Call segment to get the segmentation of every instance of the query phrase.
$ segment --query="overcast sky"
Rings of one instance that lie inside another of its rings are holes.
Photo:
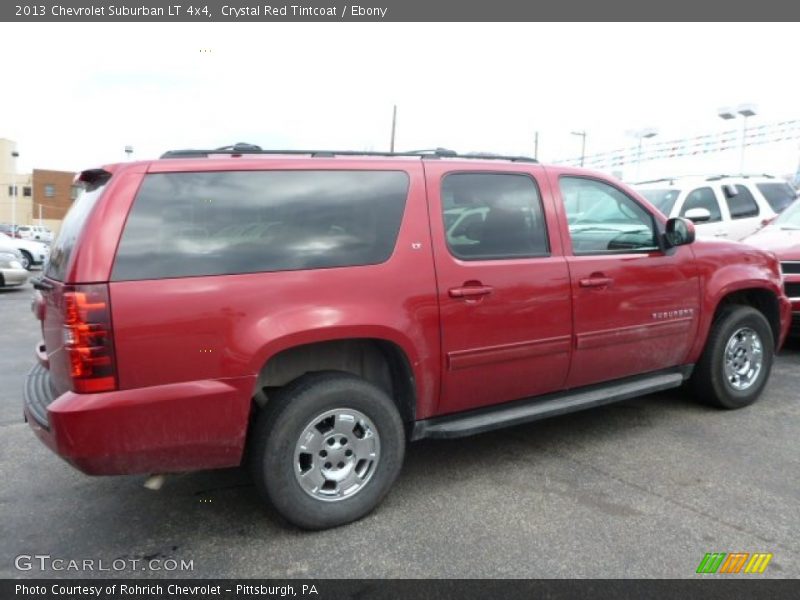
[[[0,50],[4,72],[0,72],[0,136],[16,140],[21,156],[18,169],[45,168],[77,170],[124,159],[124,145],[133,145],[136,158],[153,158],[169,148],[214,147],[243,140],[272,148],[388,149],[392,104],[398,104],[397,150],[442,146],[458,150],[533,154],[534,131],[540,131],[540,160],[549,161],[580,155],[580,139],[569,131],[587,130],[587,154],[636,144],[625,132],[642,127],[659,128],[655,142],[738,127],[740,121],[723,121],[715,115],[720,106],[748,102],[757,103],[760,114],[750,120],[753,125],[800,117],[800,98],[796,67],[797,24],[419,24],[363,23],[61,24],[1,23]],[[748,149],[746,171],[794,172],[800,157],[797,141]],[[738,151],[667,164],[642,164],[641,176],[738,170]]]

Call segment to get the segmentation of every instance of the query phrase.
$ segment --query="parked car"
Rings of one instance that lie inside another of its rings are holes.
[[[781,212],[796,199],[796,192],[787,182],[767,175],[749,176],[720,176],[671,178],[635,184],[635,188],[665,215],[685,217],[695,222],[698,237],[713,237],[740,240],[754,232]]]
[[[18,227],[7,223],[2,223],[0,226],[0,233],[4,233],[10,237],[14,237],[18,238],[21,237],[18,230]]]
[[[163,473],[234,466],[248,460],[259,493],[287,520],[309,530],[339,525],[365,516],[386,496],[402,465],[407,440],[464,436],[687,385],[700,400],[728,410],[750,405],[760,396],[789,325],[790,309],[775,256],[740,243],[694,241],[694,224],[680,217],[667,219],[632,189],[604,175],[570,167],[546,167],[522,157],[464,157],[445,150],[422,154],[268,152],[255,146],[239,145],[222,149],[167,152],[160,160],[117,164],[85,171],[78,178],[83,190],[66,217],[32,305],[44,337],[24,389],[25,416],[40,440],[76,467],[89,474]],[[458,207],[480,217],[475,226],[451,233]],[[585,204],[579,226],[570,211]],[[593,209],[605,216],[592,224]]]
[[[0,249],[0,288],[5,287],[19,286],[24,284],[28,281],[29,273],[22,265],[22,256],[18,251],[11,249]]]
[[[19,237],[26,239],[39,241],[49,243],[53,241],[53,235],[50,229],[44,226],[32,225],[22,225],[18,227]]]
[[[46,261],[49,254],[49,249],[47,245],[41,242],[11,237],[4,233],[0,233],[0,250],[7,249],[14,249],[19,251],[22,256],[22,263],[25,269],[30,270],[35,266],[41,265]]]
[[[800,199],[794,203],[773,221],[757,232],[745,239],[746,243],[774,253],[780,261],[784,279],[784,289],[792,304],[792,334],[800,337]]]

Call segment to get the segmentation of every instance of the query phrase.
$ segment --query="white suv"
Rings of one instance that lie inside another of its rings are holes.
[[[719,175],[715,176],[668,178],[634,184],[636,190],[668,217],[682,216],[695,222],[697,235],[701,237],[713,237],[740,240],[754,232],[785,209],[796,197],[796,191],[783,180],[767,175],[752,175],[732,176]]]
[[[49,243],[53,242],[53,235],[50,229],[44,226],[30,225],[31,226],[24,225],[22,226],[18,226],[17,230],[21,238]]]

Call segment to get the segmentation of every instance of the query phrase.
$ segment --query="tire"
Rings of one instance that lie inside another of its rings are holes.
[[[305,375],[284,387],[271,397],[256,419],[250,455],[250,467],[259,495],[285,519],[303,529],[315,530],[339,526],[359,519],[371,512],[386,495],[401,469],[405,450],[404,424],[394,403],[384,391],[360,378],[342,372],[319,372]]]
[[[22,267],[29,271],[33,269],[33,260],[32,255],[28,252],[24,250],[20,250],[22,257]]]
[[[762,313],[752,307],[739,305],[730,305],[722,308],[714,322],[701,358],[695,367],[690,383],[693,394],[697,400],[719,408],[736,409],[750,405],[758,399],[769,377],[774,357],[774,339],[770,325]],[[756,368],[760,356],[760,367]]]

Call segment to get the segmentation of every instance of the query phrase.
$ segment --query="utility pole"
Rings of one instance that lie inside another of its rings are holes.
[[[573,135],[580,136],[582,139],[581,151],[580,166],[582,167],[584,166],[585,156],[586,140],[587,134],[585,130],[579,131],[572,131],[571,134]]]
[[[396,103],[393,107],[392,122],[391,131],[390,148],[390,152],[394,154],[395,148],[395,142],[396,124],[397,106]]]

